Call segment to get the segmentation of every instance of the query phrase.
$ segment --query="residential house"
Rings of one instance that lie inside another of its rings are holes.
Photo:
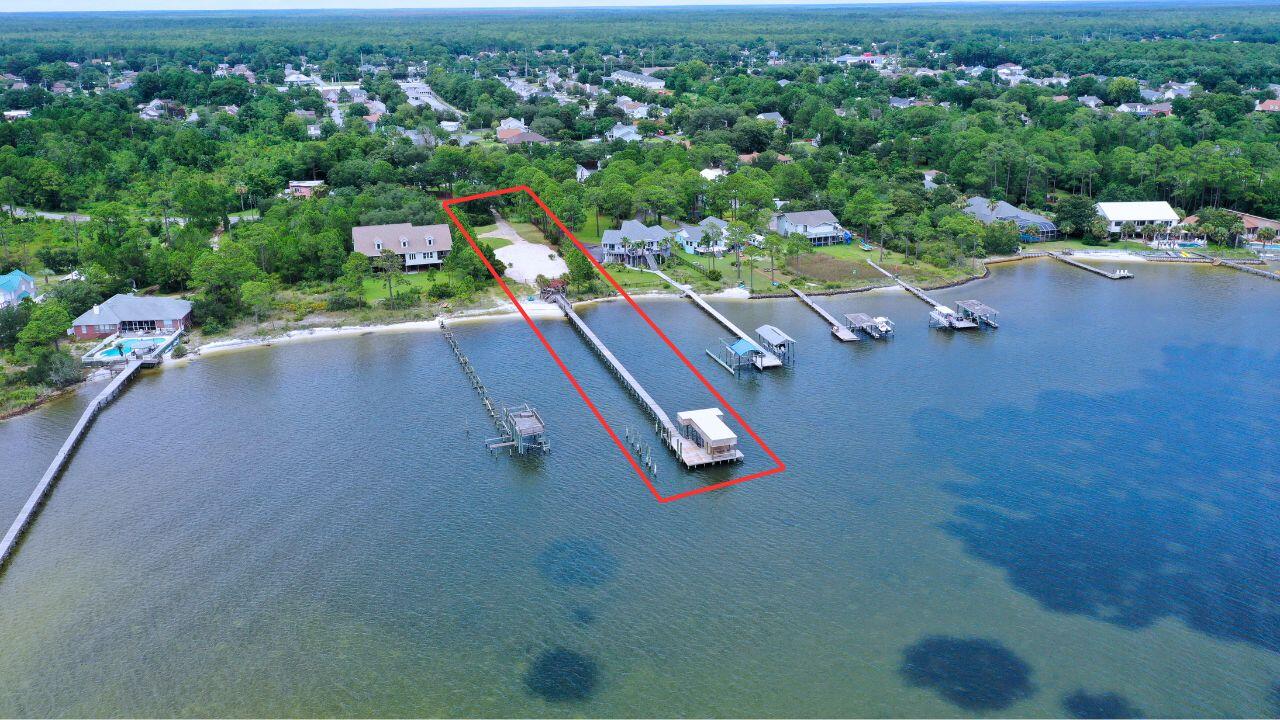
[[[634,120],[648,118],[651,108],[649,104],[636,101],[628,96],[622,95],[616,99],[615,105],[620,108],[627,117]]]
[[[320,84],[314,78],[303,73],[286,68],[284,79],[286,86],[309,86]]]
[[[756,152],[741,154],[738,155],[738,163],[750,165],[755,163],[759,158],[762,153]],[[789,155],[779,154],[776,161],[780,164],[787,164],[793,162],[793,158]]]
[[[305,181],[289,181],[287,187],[282,194],[284,197],[293,198],[309,198],[322,195],[327,188],[325,182],[321,180],[307,180]]]
[[[1263,228],[1270,228],[1280,233],[1280,221],[1224,208],[1221,209],[1235,215],[1242,219],[1243,231],[1238,238],[1248,242],[1257,242],[1258,231]],[[1179,225],[1189,227],[1194,226],[1198,221],[1198,215],[1185,217]],[[1272,244],[1277,244],[1273,239]]]
[[[597,161],[586,161],[575,166],[575,177],[578,183],[583,183],[599,169]]]
[[[838,65],[848,66],[857,65],[866,65],[876,68],[880,68],[886,64],[888,60],[887,56],[882,55],[871,52],[865,52],[859,55],[845,54],[834,59],[833,62]]]
[[[1280,112],[1280,100],[1274,99],[1269,99],[1257,103],[1255,107],[1255,111],[1266,112]]]
[[[352,227],[353,250],[372,258],[378,258],[384,250],[390,250],[401,257],[406,270],[413,271],[439,267],[452,248],[452,239],[448,225],[440,224],[419,227],[408,223]]]
[[[700,176],[709,182],[714,182],[728,174],[725,170],[718,168],[707,168],[700,171]]]
[[[916,98],[912,97],[908,98],[892,97],[889,98],[889,106],[896,109],[903,109],[911,107],[916,104]]]
[[[775,216],[774,221],[777,232],[783,236],[802,235],[814,246],[822,246],[846,242],[850,235],[841,225],[833,213],[828,210],[781,213]]]
[[[1145,201],[1143,202],[1101,202],[1096,205],[1096,212],[1106,220],[1108,232],[1114,234],[1120,233],[1125,225],[1129,224],[1138,229],[1148,225],[1157,225],[1166,232],[1180,221],[1180,217],[1166,201]]]
[[[922,170],[923,180],[923,187],[928,190],[936,189],[939,186],[936,181],[937,176],[941,173],[937,170]]]
[[[1023,240],[1031,242],[1052,240],[1058,236],[1058,230],[1055,224],[1045,216],[1021,209],[1004,201],[992,201],[984,197],[978,196],[968,200],[963,212],[985,224],[1004,221],[1014,223],[1018,228]]]
[[[612,73],[607,79],[615,83],[624,84],[656,91],[664,90],[665,86],[665,82],[661,79],[655,78],[649,75],[620,70]]]
[[[79,340],[100,339],[118,333],[140,333],[157,332],[169,334],[191,327],[192,303],[178,298],[117,294],[100,304],[93,307],[72,321],[72,327],[69,333]]]
[[[3,112],[3,119],[6,121],[11,121],[28,118],[32,115],[31,110],[25,109],[18,110],[7,110]]]
[[[497,129],[496,133],[499,140],[504,140],[529,131],[528,126],[521,120],[513,117],[509,117],[502,120]]]
[[[1104,105],[1104,102],[1098,97],[1090,95],[1086,95],[1084,96],[1080,96],[1076,98],[1078,103],[1095,110]]]
[[[172,100],[160,99],[154,99],[148,103],[140,106],[139,116],[145,120],[154,120],[166,118],[184,118],[186,113],[183,107]]]
[[[778,112],[767,112],[765,113],[760,113],[755,116],[757,120],[762,120],[772,122],[779,128],[781,128],[788,124],[785,118]]]
[[[508,145],[541,144],[547,144],[553,141],[538,133],[530,131],[526,131],[511,135],[502,139],[502,142]]]
[[[685,252],[696,254],[712,254],[718,256],[728,251],[727,234],[728,222],[713,216],[704,219],[696,225],[682,224],[681,228],[674,232],[673,236]]]
[[[660,226],[647,226],[636,220],[625,220],[618,229],[605,230],[601,239],[601,247],[604,262],[616,262],[635,267],[647,266],[652,268],[671,255],[668,241],[673,234]]]
[[[0,308],[15,304],[28,297],[34,297],[36,293],[35,279],[21,270],[16,269],[4,275],[0,275]]]
[[[627,142],[636,142],[643,139],[636,125],[625,125],[621,123],[617,123],[613,128],[606,132],[605,137],[609,142],[620,140]]]

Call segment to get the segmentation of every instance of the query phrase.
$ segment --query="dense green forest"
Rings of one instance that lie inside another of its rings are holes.
[[[1280,81],[1280,8],[1265,5],[1136,3],[1113,5],[1012,5],[541,11],[134,13],[10,15],[0,27],[1,107],[16,113],[0,126],[0,203],[12,210],[0,222],[0,275],[16,267],[41,278],[47,300],[0,310],[0,344],[9,386],[58,385],[74,377],[56,333],[26,331],[37,308],[41,328],[57,326],[111,294],[133,288],[186,295],[194,300],[197,320],[209,334],[258,318],[274,298],[294,298],[294,314],[364,308],[372,264],[351,252],[351,228],[355,225],[444,222],[440,198],[526,183],[587,240],[626,219],[695,221],[711,214],[730,220],[740,232],[763,232],[779,201],[790,210],[825,209],[905,263],[940,269],[964,267],[970,258],[1016,251],[1018,231],[1003,223],[984,226],[960,211],[965,196],[980,195],[1055,216],[1065,234],[1100,243],[1091,203],[1104,200],[1166,200],[1185,215],[1216,207],[1280,217],[1280,113],[1254,111]],[[421,302],[466,301],[485,294],[487,274],[471,252],[455,253],[420,299],[412,285],[380,302],[403,309]],[[616,86],[524,100],[500,81],[514,74],[534,81],[549,71],[592,88],[613,70],[655,67],[668,92]],[[1074,99],[1094,95],[1112,108],[1171,81],[1195,86],[1170,101],[1169,116],[1093,110]],[[600,141],[606,130],[628,119],[615,98],[623,94],[654,109],[636,124],[645,142]],[[518,118],[551,144],[510,146],[494,140],[491,129],[505,117]],[[316,86],[284,87],[286,66],[308,68],[321,81],[354,83],[328,102]],[[902,72],[834,64],[838,54],[873,50],[896,58]],[[400,82],[412,74],[463,115],[410,101]],[[1017,62],[1031,79],[1062,75],[1065,86],[1010,83],[986,67]],[[324,180],[327,192],[304,201],[280,196],[292,180]],[[765,242],[771,268],[804,249]],[[138,107],[158,99],[172,116],[143,118]],[[472,225],[490,223],[487,203],[465,208]],[[504,207],[513,218],[537,220],[527,203]],[[923,170],[938,170],[938,189],[925,189]],[[711,167],[729,173],[717,181],[700,174]],[[780,112],[785,127],[755,116]],[[86,216],[84,223],[57,218],[66,212]],[[580,166],[600,169],[583,182]],[[1232,222],[1210,212],[1202,222]]]

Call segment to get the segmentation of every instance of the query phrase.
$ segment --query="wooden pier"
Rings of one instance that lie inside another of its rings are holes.
[[[530,452],[549,452],[550,445],[546,435],[545,423],[537,411],[526,404],[513,408],[502,407],[492,399],[487,389],[457,341],[452,331],[442,318],[440,324],[441,332],[453,351],[460,365],[499,433],[498,437],[486,439],[485,443],[489,450],[507,449],[523,454]]]
[[[816,303],[808,296],[794,287],[790,289],[797,297],[827,322],[831,332],[836,338],[843,342],[858,341],[857,335],[847,328],[826,310]]]
[[[1280,281],[1280,273],[1261,269],[1233,261],[1223,258],[1213,258],[1211,262],[1215,265],[1221,265],[1269,279]]]
[[[1133,279],[1133,274],[1126,270],[1120,269],[1110,272],[1105,271],[1099,268],[1077,260],[1070,256],[1070,252],[1050,252],[1049,255],[1069,265],[1076,267],[1112,280]]]
[[[118,396],[143,368],[143,361],[134,360],[127,363],[122,371],[90,402],[6,533],[0,543],[0,571],[4,568],[7,561],[16,549],[23,534],[43,505],[57,480],[61,475],[98,414]]]
[[[667,446],[686,467],[693,468],[739,460],[743,457],[740,451],[732,456],[722,455],[714,456],[685,436],[666,412],[576,312],[570,302],[561,292],[544,293],[544,297],[558,306],[571,324],[635,399],[653,420],[655,430]],[[643,458],[652,473],[657,470],[651,458]]]
[[[761,370],[769,368],[782,367],[783,363],[778,357],[764,348],[753,338],[700,297],[691,287],[682,285],[660,270],[648,270],[652,273],[657,275],[681,292],[714,319],[740,339],[745,341],[759,351],[760,356],[756,365]]]
[[[958,312],[936,301],[919,288],[906,282],[868,258],[867,262],[874,268],[893,280],[910,293],[931,307],[929,315],[931,325],[940,329],[963,330],[977,329],[986,324],[993,328],[999,327],[994,318],[997,314],[995,310],[976,300],[957,301]]]

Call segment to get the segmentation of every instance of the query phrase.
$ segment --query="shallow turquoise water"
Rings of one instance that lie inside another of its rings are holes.
[[[892,343],[837,344],[818,317],[795,301],[716,302],[740,326],[773,323],[799,340],[798,368],[735,382],[704,353],[724,332],[685,300],[644,300],[646,310],[788,464],[787,473],[666,505],[654,501],[522,322],[457,323],[457,336],[495,396],[535,405],[547,419],[555,451],[543,460],[490,457],[480,446],[493,430],[439,334],[384,335],[311,342],[216,356],[146,375],[100,418],[0,585],[0,715],[700,715],[1057,716],[1118,709],[1159,716],[1275,716],[1280,668],[1280,396],[1280,285],[1224,269],[1135,265],[1136,280],[1114,283],[1045,260],[997,269],[990,280],[937,294],[946,301],[976,297],[1003,311],[1000,331],[951,336],[926,328],[926,306],[899,293],[822,298],[830,311],[886,314],[898,323]],[[655,397],[672,412],[712,402],[622,303],[603,303],[581,312]],[[0,425],[0,512],[11,515],[75,420],[76,399]],[[614,428],[646,429],[645,418],[562,320],[539,324]],[[749,443],[745,465],[688,476],[662,455],[658,483],[665,494],[769,465]]]

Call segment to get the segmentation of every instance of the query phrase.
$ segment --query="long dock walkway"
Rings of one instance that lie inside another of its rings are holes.
[[[1113,280],[1132,279],[1134,275],[1127,270],[1119,269],[1112,272],[1108,272],[1096,267],[1077,260],[1062,252],[1048,252],[1049,255],[1061,261],[1070,265],[1096,274]]]
[[[791,289],[794,294],[820,316],[826,320],[833,335],[843,342],[848,342],[858,340],[857,336],[840,322],[826,310],[819,305],[808,296],[799,290],[793,287]]]
[[[868,258],[867,261],[871,266],[893,280],[910,293],[933,308],[942,306],[930,297],[921,289],[904,281],[900,278],[877,264],[877,263]]]
[[[680,434],[670,417],[616,357],[603,342],[578,315],[566,297],[557,294],[553,299],[578,332],[585,338],[595,351],[607,364],[623,383],[626,388],[643,406],[656,423],[661,426],[663,434],[670,444],[670,438],[679,438]]]
[[[1264,270],[1223,258],[1212,258],[1213,264],[1227,266],[1237,270],[1256,275],[1266,278],[1280,281],[1280,274],[1269,270]],[[1204,257],[1213,257],[1205,255]]]
[[[680,291],[702,309],[710,316],[735,335],[750,344],[763,355],[758,366],[762,369],[774,367],[780,367],[784,364],[777,356],[766,349],[739,327],[710,305],[690,287],[682,285],[660,270],[648,270],[648,272],[655,274]]]
[[[123,371],[119,374],[89,403],[71,432],[0,542],[0,571],[3,567],[16,548],[25,530],[38,512],[54,484],[60,476],[97,415],[116,398],[143,367],[142,360],[128,362]]]

